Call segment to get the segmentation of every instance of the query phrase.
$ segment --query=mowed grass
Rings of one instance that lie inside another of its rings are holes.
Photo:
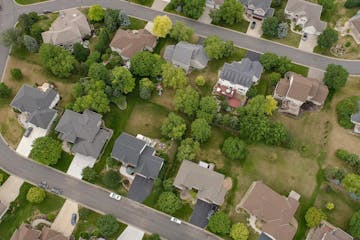
[[[26,5],[31,4],[43,2],[48,0],[15,0],[16,2],[17,3],[22,5]]]
[[[351,36],[339,36],[339,39],[336,45],[340,45],[344,47],[345,47],[346,50],[344,54],[340,56],[335,55],[329,50],[331,49],[322,49],[317,46],[314,48],[314,52],[317,53],[328,56],[340,58],[351,59],[360,59],[360,49],[358,45]],[[347,42],[348,43],[350,43],[350,47],[346,47]]]
[[[295,33],[289,30],[288,35],[284,38],[281,39],[277,38],[270,38],[263,36],[262,37],[269,40],[279,43],[291,46],[297,48],[299,44],[301,39],[301,35]]]
[[[129,17],[131,25],[126,28],[127,29],[135,30],[142,29],[143,29],[147,23],[148,22],[137,18]]]
[[[10,205],[14,206],[12,211],[9,210],[4,216],[0,225],[0,237],[4,239],[9,239],[13,233],[22,223],[27,222],[33,216],[43,214],[47,214],[51,213],[53,214],[57,214],[61,208],[65,200],[53,194],[46,193],[46,198],[43,202],[39,204],[35,204],[29,203],[26,199],[26,195],[28,191],[32,185],[25,183],[20,187],[20,192],[18,196],[15,201]]]
[[[146,6],[151,7],[154,1],[155,0],[131,0],[129,1],[135,3]]]
[[[251,23],[243,19],[241,22],[234,24],[231,25],[229,24],[224,23],[214,24],[215,25],[227,28],[240,32],[246,33],[249,25]]]

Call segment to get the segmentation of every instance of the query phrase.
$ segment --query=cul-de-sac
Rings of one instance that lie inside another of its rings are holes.
[[[360,0],[0,0],[0,240],[351,240],[360,240]]]

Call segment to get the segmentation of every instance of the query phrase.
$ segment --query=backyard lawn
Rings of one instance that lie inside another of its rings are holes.
[[[9,239],[13,233],[22,223],[27,222],[31,222],[31,219],[41,214],[45,214],[49,216],[49,214],[53,215],[53,216],[57,214],[61,208],[65,200],[53,194],[47,193],[47,197],[43,202],[39,204],[35,204],[29,203],[26,199],[26,195],[28,191],[32,185],[25,183],[20,187],[20,192],[18,196],[15,201],[11,204],[12,208],[5,214],[0,225],[0,239]]]

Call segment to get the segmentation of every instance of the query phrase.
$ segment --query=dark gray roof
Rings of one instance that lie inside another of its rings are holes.
[[[58,93],[53,89],[52,88],[48,88],[45,92],[40,90],[40,89],[32,87],[28,85],[23,85],[17,93],[15,97],[10,104],[12,107],[17,109],[22,112],[26,112],[31,113],[37,110],[49,109],[50,106],[53,101],[56,97]]]
[[[66,110],[60,120],[55,129],[58,132],[60,132],[59,137],[62,140],[70,142],[75,143],[78,138],[88,141],[92,142],[99,131],[101,126],[102,120],[102,116],[99,114],[89,110],[85,110],[82,114],[70,110]]]
[[[267,12],[270,8],[272,1],[273,0],[240,0],[241,3],[247,7],[251,5],[253,5],[255,9],[261,8],[262,9],[267,13]]]
[[[351,121],[354,122],[359,123],[360,125],[360,100],[358,103],[358,112],[351,115]]]
[[[225,63],[222,69],[221,68],[220,78],[224,80],[226,80],[234,84],[238,84],[249,88],[253,85],[253,78],[254,76],[259,79],[260,79],[261,75],[263,71],[263,67],[260,62],[256,61],[252,61],[248,58],[244,58],[241,62]]]
[[[53,109],[43,109],[45,110],[40,110],[42,111],[37,110],[31,113],[28,120],[26,121],[38,127],[45,129],[47,129],[51,123],[57,113],[57,111]]]
[[[265,233],[261,233],[261,234],[258,240],[272,240],[272,238],[271,238],[267,235]]]
[[[146,145],[146,142],[126,133],[122,133],[116,140],[113,147],[111,156],[115,159],[121,161],[125,165],[129,165],[133,167],[135,172],[141,175],[146,177],[155,179],[158,175],[161,168],[163,164],[163,159],[159,157],[155,156],[155,149]]]
[[[80,139],[73,145],[72,150],[72,151],[86,156],[90,156],[96,158],[99,156],[106,142],[110,137],[110,132],[104,129],[100,129],[93,140],[93,141],[90,142],[85,140]]]

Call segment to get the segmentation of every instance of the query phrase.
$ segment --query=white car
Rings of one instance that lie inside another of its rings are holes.
[[[178,219],[174,217],[170,217],[172,218],[170,219],[173,223],[174,222],[178,224],[181,224],[182,223],[181,220]]]
[[[121,201],[121,196],[113,192],[112,191],[109,195],[109,197],[119,201],[120,199]]]

